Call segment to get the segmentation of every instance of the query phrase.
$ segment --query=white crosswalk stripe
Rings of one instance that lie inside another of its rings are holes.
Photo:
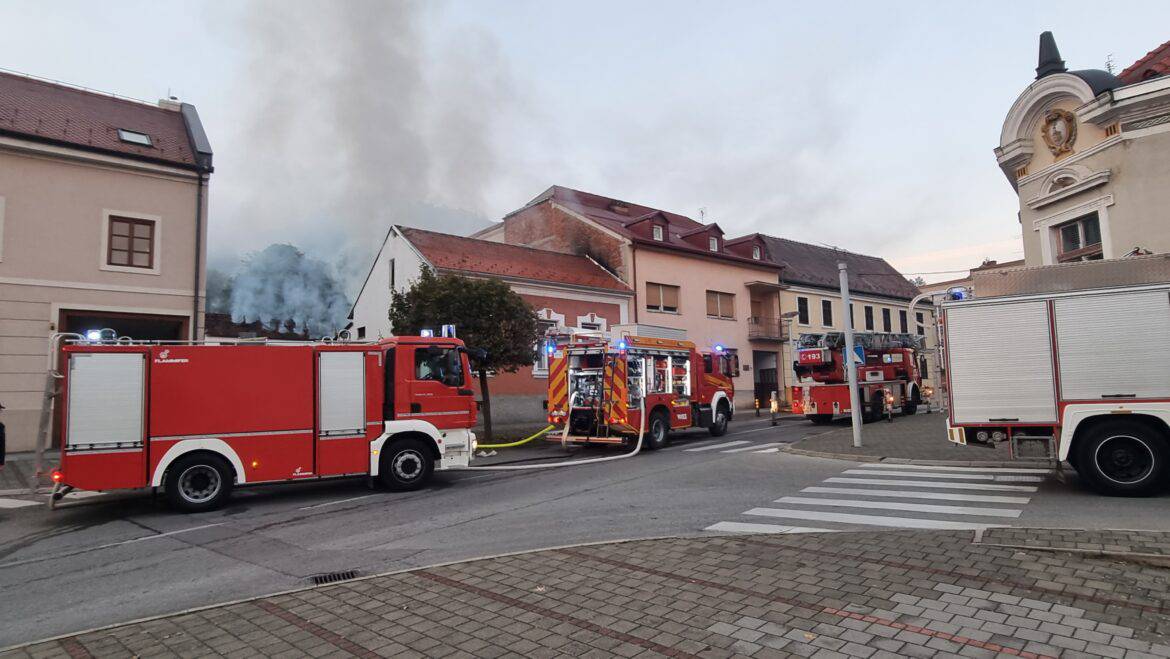
[[[775,522],[769,524],[724,520],[707,527],[706,531],[730,533],[803,533],[873,528],[968,530],[1010,525],[1022,516],[1032,497],[1023,495],[1039,491],[1039,485],[1008,485],[1001,482],[1042,483],[1048,470],[1005,468],[943,467],[880,464],[846,468],[840,476],[825,478],[820,485],[802,488],[798,496],[783,496],[770,505],[744,511],[743,516],[771,518]]]
[[[0,509],[11,509],[39,505],[43,505],[42,502],[19,499],[0,498]]]
[[[765,450],[778,447],[784,445],[784,443],[767,443],[765,444],[758,444],[750,446],[730,449],[721,451],[723,453],[734,453]]]
[[[736,441],[726,442],[723,443],[712,445],[693,448],[685,449],[686,452],[698,452],[707,451],[741,445],[750,443],[746,440],[740,440]]]

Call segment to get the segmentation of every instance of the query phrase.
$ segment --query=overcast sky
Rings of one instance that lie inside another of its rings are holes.
[[[152,101],[170,94],[197,106],[214,149],[216,169],[211,182],[211,259],[220,264],[273,242],[291,242],[355,275],[368,269],[369,251],[392,222],[465,233],[518,207],[554,183],[699,217],[700,207],[730,234],[756,231],[883,256],[906,273],[945,271],[975,266],[984,258],[1021,258],[1016,198],[992,155],[1007,108],[1034,77],[1038,33],[1051,29],[1070,68],[1102,68],[1111,54],[1118,71],[1170,37],[1170,3],[982,3],[516,2],[335,3],[21,2],[0,3],[0,67]]]

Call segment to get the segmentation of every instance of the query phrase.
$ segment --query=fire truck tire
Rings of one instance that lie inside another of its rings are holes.
[[[379,477],[386,488],[395,491],[413,491],[425,486],[433,473],[434,461],[431,450],[419,439],[408,438],[393,441],[383,450],[379,472]]]
[[[643,443],[648,450],[654,450],[665,447],[669,442],[669,437],[670,423],[668,414],[663,410],[660,409],[652,413]]]
[[[164,490],[169,503],[178,510],[188,513],[195,513],[215,510],[224,504],[229,497],[234,485],[235,473],[230,464],[220,456],[207,452],[200,452],[180,457],[169,466],[164,478]]]
[[[725,435],[728,429],[729,421],[729,414],[728,407],[721,402],[717,407],[711,424],[708,428],[710,436],[719,437]]]
[[[1109,496],[1148,496],[1161,490],[1165,483],[1169,454],[1166,437],[1148,425],[1134,420],[1119,420],[1095,425],[1078,441],[1075,468],[1094,490]]]
[[[806,419],[817,425],[826,425],[832,423],[834,419],[834,414],[810,414],[806,415]]]

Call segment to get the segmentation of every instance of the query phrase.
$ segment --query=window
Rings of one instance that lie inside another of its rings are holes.
[[[921,312],[916,312],[917,335],[921,336],[925,336],[924,314]]]
[[[653,228],[653,239],[657,241],[664,241],[664,227],[660,225],[655,225]]]
[[[366,326],[361,326],[357,328],[357,339],[361,340],[366,337]]]
[[[882,314],[883,332],[892,332],[891,310],[887,308],[882,308]]]
[[[136,219],[110,216],[108,225],[109,229],[106,264],[116,266],[150,269],[154,268],[154,255],[155,222],[150,220]]]
[[[752,258],[755,260],[761,260],[761,247],[757,245],[752,247]]]
[[[854,308],[852,303],[850,303],[849,308],[849,319],[850,327],[854,329],[856,328],[855,319]]]
[[[1056,259],[1060,262],[1095,260],[1103,259],[1099,218],[1098,213],[1094,212],[1053,228],[1058,232],[1059,251]]]
[[[821,304],[822,326],[827,327],[832,327],[833,323],[832,303],[831,300],[822,300]]]
[[[580,329],[590,331],[599,331],[601,328],[601,324],[594,322],[583,322],[579,324]]]
[[[708,242],[709,246],[709,251],[718,252],[719,250],[718,238],[714,237],[710,237]]]
[[[874,331],[874,318],[873,307],[868,305],[864,307],[865,329],[868,331]]]
[[[908,316],[906,310],[899,310],[899,331],[904,334],[908,332]]]
[[[547,336],[549,331],[557,327],[556,321],[537,320],[538,332],[538,342],[536,348],[536,354],[534,362],[534,371],[547,371],[549,366],[548,341]]]
[[[735,318],[734,308],[735,294],[707,290],[706,294],[707,316],[712,318],[733,319]]]
[[[153,146],[152,141],[149,135],[140,132],[123,129],[117,129],[119,140],[129,143],[149,147]]]
[[[396,280],[396,264],[395,259],[391,258],[388,263],[389,273],[389,288],[391,291],[395,290]]]
[[[810,323],[808,303],[808,298],[804,297],[798,297],[797,299],[798,323],[802,325],[807,325]]]
[[[678,313],[679,290],[678,286],[654,283],[647,282],[646,287],[646,307],[648,310],[674,313]]]
[[[457,348],[430,347],[420,347],[415,350],[415,375],[417,380],[424,381],[438,381],[445,385],[453,387],[461,387],[464,383],[461,354]]]

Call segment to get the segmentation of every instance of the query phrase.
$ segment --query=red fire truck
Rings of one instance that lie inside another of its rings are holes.
[[[160,487],[174,507],[191,513],[221,506],[236,485],[362,475],[379,479],[392,490],[413,490],[423,486],[436,468],[466,467],[475,448],[476,409],[466,351],[458,338],[398,337],[373,343],[328,342],[287,345],[245,344],[223,345],[75,341],[62,348],[64,385],[57,409],[62,430],[60,466],[53,474],[55,499],[70,489],[103,490]]]
[[[922,385],[917,353],[922,344],[921,338],[908,334],[858,332],[854,334],[859,395],[863,420],[869,422],[885,417],[891,419],[893,410],[900,407],[903,414],[914,414],[918,406],[932,395],[931,389]],[[845,357],[845,337],[840,331],[822,334],[805,334],[801,336],[794,371],[801,384],[792,387],[792,410],[817,424],[830,423],[836,415],[852,413]]]
[[[644,433],[644,446],[649,449],[661,448],[668,443],[670,430],[705,426],[714,437],[725,434],[733,413],[734,378],[738,373],[738,355],[717,345],[711,352],[699,352],[691,341],[633,336],[625,336],[617,341],[599,337],[575,337],[563,342],[549,344],[549,376],[548,421],[562,430],[548,434],[548,440],[582,443],[632,444]]]

